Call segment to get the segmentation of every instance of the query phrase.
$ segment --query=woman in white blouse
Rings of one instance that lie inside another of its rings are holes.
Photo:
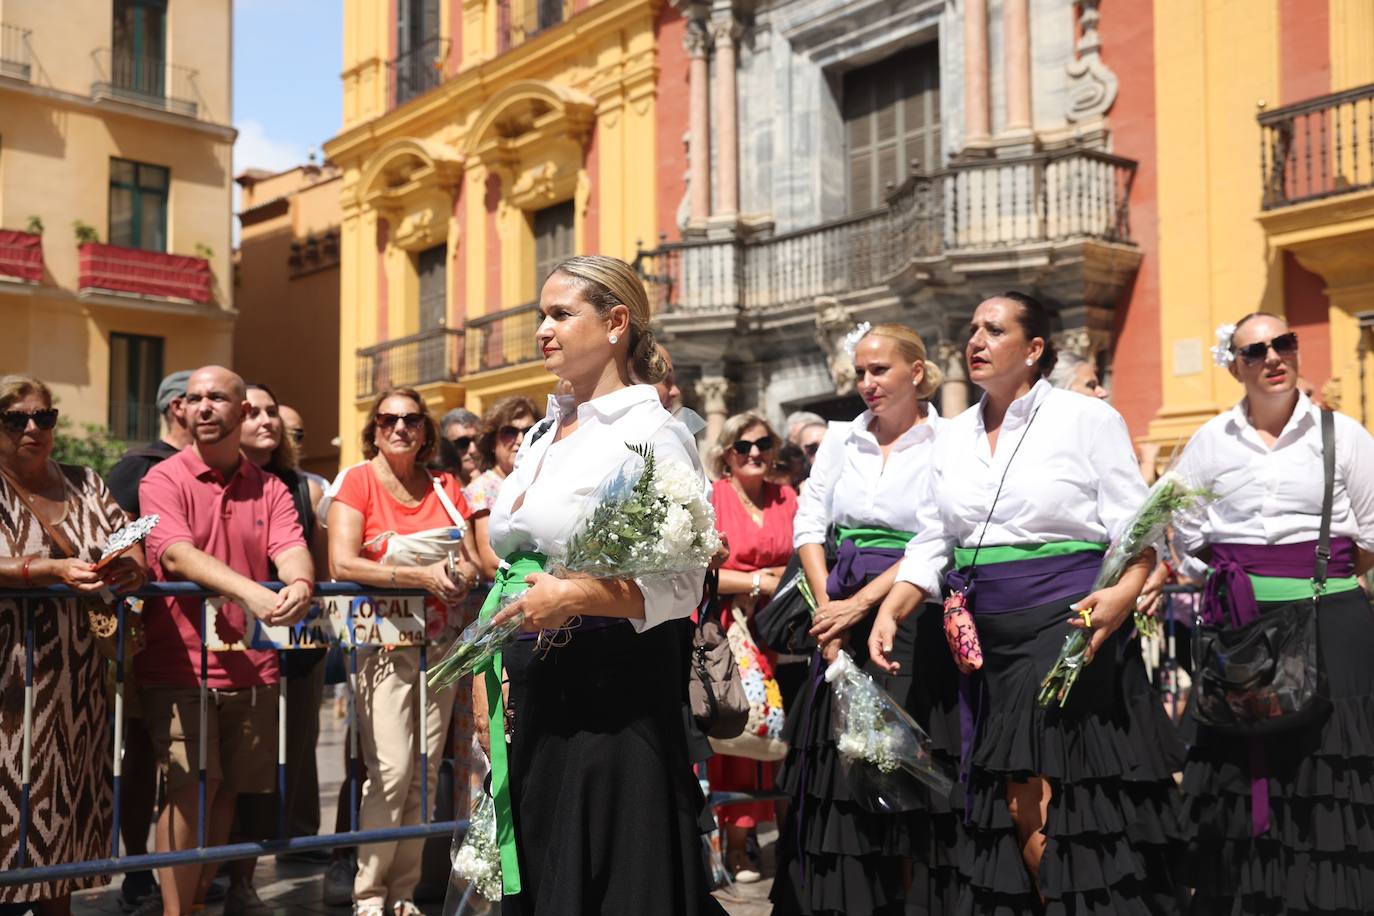
[[[1135,757],[1147,751],[1131,740],[1132,722],[1118,691],[1122,633],[1153,556],[1138,558],[1117,585],[1088,594],[1105,548],[1146,495],[1124,421],[1103,402],[1052,388],[1044,378],[1055,364],[1047,309],[1028,295],[1012,292],[983,301],[973,315],[966,351],[970,379],[985,391],[980,403],[942,425],[918,509],[915,533],[869,637],[869,651],[880,666],[893,671],[902,663],[893,653],[900,620],[941,591],[941,575],[954,562],[949,584],[964,591],[981,644],[984,666],[965,682],[964,781],[970,849],[965,861],[964,912],[1161,914],[1180,908],[1168,876],[1156,873],[1157,858],[1130,840],[1131,824],[1146,820],[1161,834],[1175,809],[1165,781],[1148,780],[1131,790]],[[1069,604],[1090,610],[1092,662],[1062,708],[1041,709],[1037,691],[1076,620]]]
[[[1374,438],[1354,420],[1338,412],[1333,416],[1335,467],[1328,580],[1318,607],[1318,632],[1330,711],[1313,723],[1263,739],[1229,737],[1196,723],[1183,782],[1186,822],[1194,833],[1187,850],[1195,913],[1374,913],[1374,614],[1355,577],[1374,565]],[[1233,408],[1203,425],[1186,449],[1178,469],[1193,484],[1223,494],[1202,516],[1176,526],[1183,549],[1207,559],[1209,584],[1202,603],[1202,617],[1217,624],[1230,609],[1260,614],[1311,601],[1324,483],[1321,410],[1298,390],[1298,336],[1277,316],[1253,314],[1242,319],[1214,353],[1244,387],[1246,396]]]
[[[778,872],[771,895],[780,912],[868,914],[900,912],[908,896],[920,901],[921,909],[939,913],[953,906],[956,895],[958,819],[945,799],[932,799],[925,809],[909,816],[876,813],[851,791],[835,752],[831,729],[832,695],[820,680],[825,665],[842,647],[862,665],[867,662],[867,635],[875,612],[892,585],[903,549],[917,529],[917,504],[912,495],[922,490],[941,419],[929,400],[941,383],[940,369],[926,359],[925,344],[916,332],[898,324],[882,324],[868,330],[854,345],[855,386],[867,409],[852,422],[830,424],[803,488],[792,536],[813,593],[822,599],[811,630],[818,643],[809,678],[788,717],[789,754],[778,780],[792,798],[777,847]],[[959,750],[956,670],[940,636],[939,609],[917,617],[905,621],[899,632],[897,653],[907,664],[894,676],[867,666],[885,688],[933,733],[938,748],[956,759]],[[839,553],[833,566],[827,566],[826,541],[833,537]],[[912,882],[909,859],[921,864]],[[932,826],[932,813],[943,819]]]
[[[683,717],[689,618],[700,600],[705,571],[623,579],[559,578],[540,572],[540,562],[571,534],[594,490],[626,461],[628,443],[651,443],[659,461],[681,462],[702,473],[690,433],[662,407],[652,385],[664,372],[649,326],[649,307],[642,282],[628,265],[611,257],[574,257],[556,267],[542,288],[537,340],[547,368],[569,386],[573,394],[550,399],[548,416],[528,435],[487,523],[491,545],[506,563],[494,587],[509,594],[529,586],[497,619],[523,612],[527,635],[568,627],[570,635],[548,651],[535,651],[532,638],[503,653],[509,684],[509,719],[492,727],[493,788],[503,849],[504,914],[528,915],[724,913],[708,891],[696,818],[703,799],[688,762]]]

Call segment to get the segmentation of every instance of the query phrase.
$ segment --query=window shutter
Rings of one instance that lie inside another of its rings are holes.
[[[842,111],[846,126],[850,210],[855,213],[882,205],[890,185],[900,184],[907,176],[911,159],[917,159],[925,170],[938,168],[942,163],[940,150],[939,65],[938,45],[931,43],[904,50],[880,62],[848,72],[843,81]]]

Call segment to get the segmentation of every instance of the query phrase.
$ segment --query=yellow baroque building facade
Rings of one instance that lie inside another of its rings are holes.
[[[341,464],[360,459],[360,430],[376,392],[397,384],[416,387],[436,414],[458,405],[480,413],[505,395],[524,394],[541,401],[554,385],[534,350],[538,288],[552,265],[575,253],[605,253],[632,260],[639,245],[666,230],[684,192],[682,137],[686,124],[684,26],[675,8],[653,0],[346,0],[344,6],[344,125],[324,149],[341,173],[340,420]]]

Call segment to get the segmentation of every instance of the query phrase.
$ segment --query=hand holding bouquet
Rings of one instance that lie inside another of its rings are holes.
[[[1197,511],[1218,498],[1210,490],[1191,487],[1184,477],[1172,470],[1162,475],[1150,489],[1144,502],[1127,524],[1123,533],[1108,549],[1091,591],[1095,592],[1117,584],[1130,564],[1146,550],[1161,541],[1166,531],[1178,518]],[[1042,682],[1038,700],[1042,708],[1053,702],[1063,704],[1082,670],[1091,660],[1087,652],[1090,634],[1087,627],[1076,630],[1067,637],[1056,661]],[[1153,617],[1135,612],[1135,625],[1144,636],[1156,632],[1157,624]]]

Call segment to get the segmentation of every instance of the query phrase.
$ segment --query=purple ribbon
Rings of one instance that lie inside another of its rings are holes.
[[[1011,561],[950,570],[944,578],[949,592],[963,590],[967,608],[973,616],[1020,611],[1037,607],[1089,591],[1101,566],[1103,554],[1092,550],[1075,553]],[[961,728],[961,776],[965,789],[965,822],[969,823],[973,812],[972,753],[985,721],[987,708],[986,686],[980,672],[973,675],[960,675],[959,701]]]
[[[1201,603],[1200,616],[1209,625],[1242,627],[1260,618],[1260,612],[1250,575],[1312,580],[1315,572],[1317,540],[1290,544],[1266,545],[1227,543],[1212,543],[1209,564],[1214,571],[1208,578]],[[1267,763],[1262,739],[1252,737],[1249,741],[1249,763],[1251,787],[1252,835],[1259,836],[1267,833],[1271,825]],[[1345,578],[1353,575],[1357,552],[1353,538],[1337,537],[1330,540],[1331,556],[1328,568],[1328,578]]]
[[[852,540],[845,540],[839,546],[835,563],[827,579],[826,590],[830,600],[837,600],[852,595],[867,582],[885,572],[894,564],[902,559],[905,550],[898,548],[858,547]]]

